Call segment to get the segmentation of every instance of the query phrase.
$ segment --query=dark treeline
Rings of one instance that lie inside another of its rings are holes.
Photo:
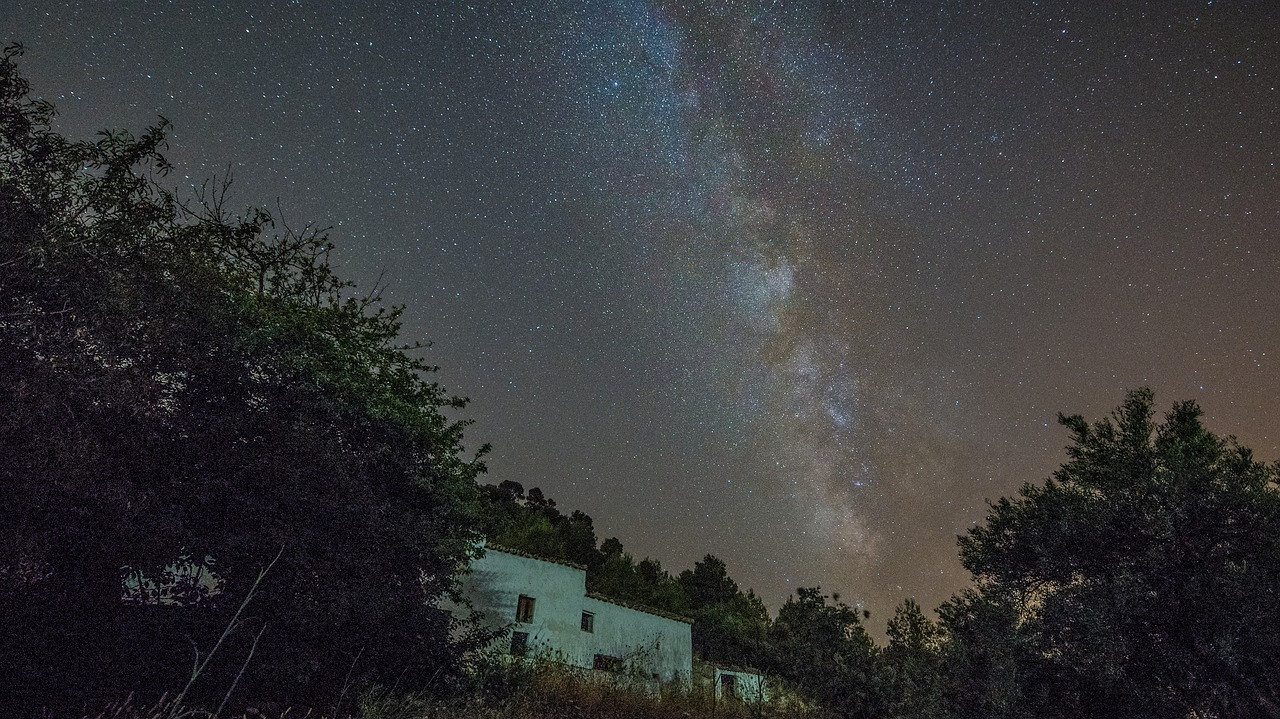
[[[894,609],[884,647],[869,639],[861,611],[815,588],[800,589],[774,616],[711,555],[675,576],[654,559],[635,560],[617,539],[598,540],[591,520],[513,482],[478,487],[482,453],[463,448],[464,422],[450,416],[466,404],[431,380],[432,369],[399,341],[398,314],[333,274],[323,231],[282,227],[261,209],[229,214],[222,186],[182,198],[164,188],[164,124],[140,135],[107,131],[92,141],[69,141],[51,130],[53,107],[31,99],[11,48],[0,61],[0,710],[7,715],[180,690],[191,676],[192,659],[209,659],[185,699],[213,706],[228,694],[330,709],[371,683],[439,694],[456,689],[471,640],[434,603],[451,591],[480,539],[587,566],[590,590],[692,618],[696,652],[708,660],[758,669],[783,680],[832,715],[846,717],[1280,717],[1280,497],[1277,467],[1256,462],[1248,449],[1204,429],[1195,403],[1178,403],[1158,422],[1151,392],[1134,390],[1111,416],[1092,424],[1077,416],[1060,418],[1071,436],[1067,462],[1049,479],[992,504],[986,521],[959,539],[960,556],[974,583],[928,616],[911,600]]]

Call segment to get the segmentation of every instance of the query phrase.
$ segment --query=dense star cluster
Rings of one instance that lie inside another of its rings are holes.
[[[489,481],[515,480],[592,514],[601,531],[678,569],[711,551],[776,608],[795,587],[821,585],[884,616],[905,596],[931,608],[969,580],[957,562],[955,536],[986,515],[985,502],[1045,477],[1064,459],[1057,411],[1099,417],[1135,386],[1154,386],[1160,404],[1195,398],[1214,432],[1236,435],[1267,461],[1280,457],[1280,295],[1273,286],[1280,266],[1280,6],[1266,2],[961,2],[953,0],[618,2],[105,2],[89,14],[76,2],[0,0],[5,40],[25,44],[24,72],[60,112],[60,131],[79,138],[106,127],[144,128],[162,114],[172,122],[170,180],[180,189],[231,172],[236,203],[276,205],[291,223],[331,224],[345,272],[407,307],[405,337],[433,342],[426,354],[450,389],[472,398],[473,440],[493,442]]]

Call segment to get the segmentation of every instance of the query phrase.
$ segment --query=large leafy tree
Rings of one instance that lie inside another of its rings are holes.
[[[592,517],[579,510],[574,510],[567,515],[560,512],[555,501],[549,498],[537,487],[530,489],[527,494],[518,482],[507,480],[498,485],[484,485],[479,489],[485,505],[485,530],[487,537],[497,545],[528,552],[545,558],[566,560],[583,565],[593,572],[599,569],[604,559],[598,547]]]
[[[726,564],[716,556],[708,554],[691,569],[683,571],[676,580],[684,591],[694,620],[692,631],[693,648],[702,658],[711,661],[759,668],[766,662],[769,615],[762,601],[749,588],[745,593],[728,573]]]
[[[824,596],[818,588],[801,588],[781,608],[769,631],[773,652],[773,671],[840,716],[849,718],[874,716],[875,645],[861,624],[866,615],[835,597]]]
[[[1025,485],[1016,498],[997,501],[985,522],[961,539],[961,559],[976,577],[979,593],[951,609],[956,626],[976,626],[972,618],[1005,612],[1017,643],[1032,648],[1019,676],[1023,697],[1043,716],[1185,717],[1190,716],[1280,716],[1280,507],[1276,468],[1256,462],[1247,448],[1206,431],[1194,402],[1179,402],[1157,425],[1150,390],[1132,391],[1113,416],[1090,425],[1081,416],[1059,417],[1072,434],[1069,459],[1043,486]]]
[[[462,446],[463,423],[447,416],[465,404],[428,378],[432,369],[397,341],[400,315],[332,274],[324,233],[281,227],[258,209],[233,218],[224,208],[224,187],[181,202],[156,183],[166,170],[163,123],[140,136],[108,131],[92,142],[69,141],[50,129],[53,107],[30,99],[12,47],[0,59],[0,452],[0,655],[3,689],[41,695],[121,697],[120,690],[171,688],[190,664],[191,647],[207,653],[263,567],[278,559],[202,682],[221,693],[252,650],[252,663],[239,686],[285,698],[331,699],[346,677],[423,683],[446,676],[458,649],[449,639],[449,617],[433,607],[478,537],[473,492],[482,464]],[[176,586],[193,565],[202,579]]]
[[[943,637],[936,689],[940,689],[945,716],[968,719],[1028,719],[1033,716],[1032,704],[1024,695],[1024,688],[1032,692],[1032,696],[1043,698],[1045,685],[1041,672],[1041,658],[1025,632],[1019,630],[1017,608],[997,592],[982,593],[974,589],[967,589],[942,605],[938,610]]]
[[[886,718],[917,719],[931,719],[945,716],[942,687],[943,633],[939,626],[924,615],[919,605],[911,598],[899,605],[887,626],[888,645],[877,655],[876,687],[879,698],[879,715]]]

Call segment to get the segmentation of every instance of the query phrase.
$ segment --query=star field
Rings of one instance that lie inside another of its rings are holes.
[[[677,570],[712,552],[775,609],[794,587],[819,585],[871,608],[877,626],[905,596],[931,608],[969,581],[955,557],[955,535],[985,516],[985,502],[1045,478],[1064,457],[1057,411],[1099,417],[1136,386],[1152,385],[1161,404],[1196,398],[1215,432],[1236,435],[1265,461],[1280,458],[1280,328],[1280,236],[1280,10],[1266,2],[657,2],[642,0],[579,3],[102,2],[86,13],[78,3],[0,0],[6,38],[27,46],[22,66],[37,92],[59,106],[61,131],[80,138],[104,127],[143,128],[161,114],[173,122],[170,181],[180,188],[231,171],[234,204],[278,206],[290,222],[331,225],[344,273],[407,308],[404,338],[427,341],[445,386],[472,399],[470,443],[493,442],[488,481],[516,480],[595,517],[597,531]]]

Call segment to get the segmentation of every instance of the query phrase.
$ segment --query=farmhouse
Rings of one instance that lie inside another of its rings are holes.
[[[688,687],[693,669],[690,621],[677,616],[626,605],[586,591],[586,568],[572,563],[546,560],[509,549],[487,546],[483,555],[473,561],[461,584],[463,593],[486,626],[506,630],[502,638],[514,656],[543,656],[575,667],[614,672],[626,672],[647,680],[678,683]]]

